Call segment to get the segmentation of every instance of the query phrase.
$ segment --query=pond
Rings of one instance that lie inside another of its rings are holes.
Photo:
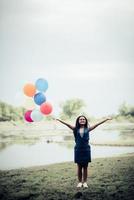
[[[50,136],[46,136],[32,144],[13,144],[9,146],[7,146],[3,149],[0,152],[0,169],[3,170],[20,168],[25,167],[44,165],[56,163],[69,161],[73,161],[74,153],[74,143],[73,136],[71,135],[56,135],[52,137]],[[110,142],[114,142],[118,141],[119,137],[121,136],[120,132],[115,131],[108,134],[107,131],[97,131],[95,134],[91,135],[91,149],[92,159],[98,158],[101,157],[108,157],[122,155],[120,154],[133,153],[134,151],[134,146],[110,146],[106,145],[109,137]],[[127,133],[126,136],[123,133],[124,140],[132,140],[132,134]],[[93,145],[98,143],[102,144],[102,140],[105,145]]]

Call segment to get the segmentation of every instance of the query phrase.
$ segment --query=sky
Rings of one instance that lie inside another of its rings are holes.
[[[16,106],[22,106],[24,99],[23,88],[26,83],[34,83],[39,78],[45,78],[48,82],[49,86],[46,95],[48,101],[52,103],[53,107],[53,114],[57,116],[60,111],[60,103],[70,99],[79,98],[83,100],[87,106],[86,113],[93,116],[100,117],[118,113],[119,106],[124,102],[134,106],[134,85],[133,83],[134,77],[134,1],[132,0],[50,0],[0,0],[0,92],[0,100]]]

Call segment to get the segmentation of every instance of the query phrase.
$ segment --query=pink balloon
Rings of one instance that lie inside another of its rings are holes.
[[[40,110],[41,112],[46,115],[50,114],[52,111],[52,105],[50,103],[46,102],[42,104],[41,103]]]
[[[32,117],[31,119],[31,114],[32,110],[27,110],[29,111],[25,112],[24,116],[25,120],[29,122],[33,122]]]

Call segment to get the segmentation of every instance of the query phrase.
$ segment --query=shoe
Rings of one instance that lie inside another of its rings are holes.
[[[80,181],[77,186],[77,188],[81,188],[82,187],[82,183]]]
[[[83,185],[84,188],[88,188],[88,186],[86,182],[84,182]]]

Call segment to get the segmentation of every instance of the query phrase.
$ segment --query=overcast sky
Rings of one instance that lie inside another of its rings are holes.
[[[0,0],[0,92],[0,100],[5,101],[11,104],[19,106],[22,104],[23,96],[22,88],[26,83],[30,82],[34,83],[39,78],[43,78],[48,79],[49,87],[46,93],[47,99],[53,104],[53,113],[56,114],[59,112],[59,103],[68,99],[75,98],[80,98],[84,100],[87,105],[87,114],[97,116],[103,116],[117,113],[119,105],[125,102],[134,105],[134,27],[134,0],[41,0]]]

